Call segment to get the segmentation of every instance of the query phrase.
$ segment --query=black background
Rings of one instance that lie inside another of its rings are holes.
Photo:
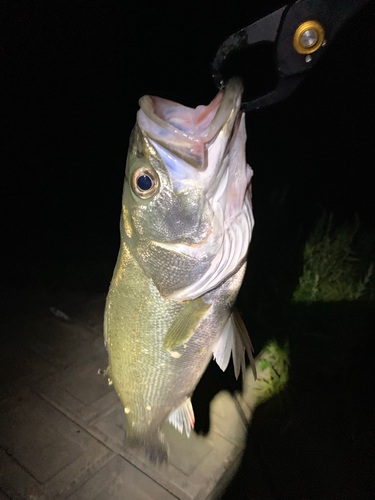
[[[2,77],[5,81],[1,107],[2,133],[1,164],[4,208],[3,245],[6,255],[2,284],[49,280],[79,282],[78,286],[107,286],[118,250],[119,238],[118,225],[128,139],[135,120],[139,97],[146,93],[161,95],[192,106],[208,102],[217,94],[210,75],[210,64],[217,49],[227,36],[280,6],[283,2],[206,1],[172,2],[132,2],[104,0],[50,2],[45,0],[4,2],[1,8],[1,39]],[[372,2],[345,27],[326,52],[325,57],[293,96],[281,104],[248,114],[248,161],[255,171],[253,186],[256,226],[253,242],[253,261],[263,287],[269,278],[284,283],[286,275],[295,277],[291,270],[313,221],[323,208],[345,220],[358,213],[363,225],[373,227],[374,146],[373,121],[375,107],[374,90],[375,81],[373,39],[374,6]],[[249,59],[246,77],[258,92],[269,85],[269,72],[265,71],[265,61],[261,52]]]
[[[157,94],[193,106],[209,103],[216,93],[209,67],[217,49],[229,35],[281,6],[285,2],[263,1],[126,2],[122,0],[2,1],[0,5],[0,55],[2,62],[1,122],[2,224],[2,274],[0,286],[3,307],[9,309],[10,297],[22,302],[21,288],[36,286],[106,292],[119,248],[119,219],[128,139],[136,117],[139,98],[145,93]],[[271,333],[308,332],[311,344],[291,353],[295,374],[292,385],[292,396],[298,403],[291,407],[285,404],[268,413],[262,407],[255,415],[243,468],[232,487],[237,489],[259,478],[259,498],[301,498],[307,483],[328,475],[320,491],[305,498],[321,498],[328,485],[349,484],[346,497],[343,489],[337,498],[365,498],[351,493],[350,484],[364,485],[372,471],[374,438],[370,418],[362,406],[372,404],[360,382],[373,376],[369,343],[373,324],[366,311],[357,310],[345,317],[344,309],[314,312],[279,321],[283,305],[289,300],[301,273],[303,245],[315,221],[323,211],[334,212],[337,222],[345,222],[358,213],[363,231],[374,231],[374,171],[375,61],[373,36],[375,13],[373,1],[350,21],[331,45],[327,45],[325,57],[288,101],[247,114],[247,157],[254,171],[253,196],[256,224],[250,251],[248,270],[239,302],[246,323],[254,326],[251,334],[257,353]],[[241,64],[257,92],[269,86],[270,72],[265,69],[265,51]],[[264,484],[270,483],[270,477],[261,478],[267,467],[246,476],[262,453],[253,458],[256,435],[266,457],[280,457],[271,474],[276,482],[271,488],[275,496],[262,494]],[[206,396],[214,378],[212,364],[195,393]],[[328,392],[322,397],[332,359],[326,353],[334,351],[337,358],[329,375],[333,381]],[[345,454],[337,443],[348,442],[349,458],[343,467],[337,457]],[[277,489],[288,491],[295,484],[297,494],[277,497]],[[305,480],[298,484],[299,466],[309,468],[299,476]],[[279,449],[288,450],[285,459],[276,454]],[[347,395],[337,403],[337,394],[342,390]],[[333,432],[340,427],[339,438],[331,438]],[[357,353],[351,365],[346,362],[353,353]],[[338,342],[345,351],[336,352]]]

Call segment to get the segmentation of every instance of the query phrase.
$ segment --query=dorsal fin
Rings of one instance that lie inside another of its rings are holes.
[[[245,351],[247,352],[255,380],[256,378],[256,369],[253,354],[254,350],[245,325],[240,315],[237,310],[234,310],[227,322],[216,346],[213,353],[214,358],[221,369],[225,371],[229,362],[231,353],[232,352],[235,375],[238,378],[241,368],[244,376],[246,367],[245,358]]]

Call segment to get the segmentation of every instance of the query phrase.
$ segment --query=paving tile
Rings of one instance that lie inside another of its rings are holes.
[[[116,400],[111,412],[98,421],[91,427],[97,434],[102,442],[109,445],[113,449],[117,449],[121,450],[123,445],[125,430],[125,422],[124,409],[116,394]]]
[[[125,419],[123,407],[117,397],[117,403],[112,412],[96,423],[89,430],[94,433],[100,441],[104,443],[114,451],[133,464],[173,494],[178,498],[184,500],[192,500],[193,497],[184,489],[190,484],[187,476],[177,469],[171,463],[167,466],[160,467],[156,467],[151,464],[142,456],[129,449],[124,446],[125,424]]]
[[[84,404],[60,387],[56,380],[63,382],[65,370],[61,370],[58,375],[62,376],[60,378],[55,376],[49,377],[33,386],[33,390],[56,408],[74,420],[73,415],[78,415],[84,409]]]
[[[3,307],[0,313],[1,324],[10,325],[15,324],[19,324],[21,319],[25,321],[36,316],[39,316],[41,311],[48,311],[50,307],[59,304],[64,305],[67,301],[71,304],[77,302],[82,302],[89,297],[87,292],[58,289],[50,289],[38,286],[32,286],[28,288],[20,288],[15,282],[14,286],[7,286],[6,293],[2,293],[1,300]]]
[[[215,432],[211,430],[206,438],[212,447],[212,452],[205,458],[200,467],[196,469],[190,479],[194,484],[199,485],[199,491],[195,492],[194,500],[203,500],[211,491],[226,472],[232,465],[238,461],[238,457],[242,455],[242,449],[232,443]],[[230,426],[230,421],[227,422]]]
[[[27,478],[26,482],[32,479],[43,485],[43,491],[47,498],[59,498],[73,487],[87,479],[92,470],[109,460],[114,454],[88,433],[30,390],[26,388],[17,395],[3,401],[0,405],[0,411],[7,426],[0,427],[0,443],[10,456],[22,469]]]
[[[74,435],[73,432],[78,433],[78,429],[69,429],[70,421],[62,422],[61,415],[57,415],[56,410],[39,398],[31,395],[16,397],[3,401],[1,405],[1,412],[9,425],[0,430],[0,436],[1,442],[11,455],[29,471],[31,475],[40,482],[45,482],[70,463],[78,458],[82,452],[80,444],[80,434]],[[62,428],[57,424],[65,424]]]
[[[105,295],[101,294],[82,300],[67,300],[65,304],[54,304],[76,322],[64,324],[47,311],[29,318],[28,324],[18,328],[13,351],[6,356],[9,366],[14,358],[18,361],[6,371],[7,384],[0,387],[0,411],[8,425],[6,429],[0,429],[0,444],[7,451],[0,454],[0,464],[7,478],[4,494],[15,500],[56,500],[115,499],[177,498],[181,500],[205,500],[220,479],[238,466],[243,447],[244,425],[233,398],[229,393],[220,393],[211,403],[211,432],[205,437],[192,433],[190,440],[167,423],[162,426],[171,451],[169,467],[155,467],[144,458],[124,446],[125,420],[123,408],[113,387],[109,387],[106,379],[98,374],[98,369],[106,369],[107,357],[102,336],[102,323]],[[245,384],[245,396],[238,395],[238,401],[244,408],[253,389]]]
[[[240,447],[245,446],[246,438],[246,427],[237,407],[233,396],[229,392],[223,391],[215,396],[210,405],[210,429]]]
[[[130,462],[136,467],[141,470],[148,476],[163,487],[168,491],[181,500],[194,500],[197,492],[198,492],[202,484],[196,484],[191,481],[191,477],[186,475],[179,470],[175,468],[173,464],[169,463],[168,465],[158,466],[151,465],[142,455],[139,455],[123,446],[122,450],[120,453],[121,456]]]
[[[169,445],[170,450],[169,459],[170,464],[171,464],[187,476],[191,475],[197,467],[200,467],[203,461],[210,452],[212,452],[212,444],[204,437],[192,432],[189,438],[175,429],[168,423],[163,425],[162,430]]]
[[[207,437],[198,436],[193,432],[190,438],[182,435],[167,422],[161,426],[170,447],[170,461],[168,467],[154,467],[141,455],[134,452],[123,445],[125,429],[125,421],[123,408],[120,401],[115,409],[91,427],[91,431],[104,443],[139,468],[173,494],[180,499],[185,500],[195,499],[204,486],[207,490],[207,494],[211,490],[230,464],[240,452],[240,448],[215,432],[211,432]],[[231,422],[227,421],[230,427]]]
[[[30,385],[43,378],[56,372],[57,368],[40,356],[24,346],[15,335],[13,337],[14,332],[8,332],[12,337],[12,341],[7,341],[6,345],[3,344],[0,354],[0,393],[4,392],[6,386],[13,384],[17,381],[23,384]]]
[[[218,473],[215,478],[213,477],[203,485],[200,491],[197,495],[194,500],[221,500],[227,488],[234,477],[241,464],[243,456],[243,452],[240,452],[237,456],[233,456],[232,460],[227,462],[224,467],[224,471]]]
[[[81,424],[90,424],[110,411],[118,402],[118,398],[112,386],[109,386],[107,378],[98,374],[98,369],[103,369],[107,363],[107,355],[103,346],[103,351],[100,355],[69,367],[45,379],[37,384],[33,387],[36,392],[44,397],[55,406],[74,420]]]
[[[44,358],[50,363],[59,368],[63,368],[88,358],[99,355],[103,350],[101,343],[96,342],[98,336],[93,330],[81,324],[75,324],[65,323],[59,320],[51,314],[46,313],[35,319],[22,327],[24,344],[30,349]]]
[[[44,486],[44,491],[46,499],[62,500],[79,486],[93,476],[109,461],[114,457],[114,453],[110,451],[95,439],[87,434],[90,438],[81,456],[49,481]]]
[[[80,412],[79,416],[90,426],[98,420],[99,420],[109,413],[110,413],[113,408],[115,408],[118,403],[118,397],[115,391],[112,389],[111,391],[93,403],[92,405],[84,407]]]
[[[105,377],[98,375],[98,370],[106,364],[107,356],[105,355],[94,359],[82,364],[75,366],[70,369],[65,370],[64,377],[60,384],[66,391],[87,406],[92,404],[112,390],[108,385],[108,381]]]
[[[97,294],[87,299],[86,298],[78,302],[66,303],[59,306],[68,316],[82,323],[96,331],[98,335],[103,335],[103,322],[106,294]]]
[[[201,494],[202,489],[206,495],[213,489],[216,483],[241,451],[238,447],[212,430],[207,437],[198,436],[193,432],[189,438],[181,434],[168,424],[164,424],[162,428],[170,445],[170,464],[174,466],[177,470],[183,472],[183,475],[177,476],[172,470],[166,472],[164,484],[170,488],[171,483],[179,487],[191,498],[197,500],[200,494],[202,499],[206,497]],[[176,434],[175,438],[171,439],[172,434]]]
[[[2,449],[0,449],[0,483],[1,487],[8,496],[11,500],[22,500],[36,498],[41,498],[43,494],[42,486],[29,474],[24,469],[21,465],[16,462]]]
[[[102,469],[75,492],[69,496],[67,500],[101,500],[105,499],[116,500],[171,500],[177,498],[140,471],[123,458],[116,456]]]

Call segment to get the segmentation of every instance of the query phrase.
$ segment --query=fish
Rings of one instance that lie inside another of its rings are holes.
[[[251,196],[252,168],[246,163],[246,135],[245,116],[241,109],[243,87],[240,79],[234,78],[227,83],[225,90],[219,92],[210,104],[191,108],[160,97],[146,95],[140,98],[135,127],[131,133],[126,164],[120,225],[121,240],[119,253],[107,297],[104,316],[104,335],[109,361],[106,374],[122,402],[126,419],[125,445],[134,450],[141,450],[151,462],[161,464],[168,461],[168,445],[160,428],[167,419],[175,428],[189,436],[194,426],[194,413],[190,397],[213,356],[223,371],[226,370],[232,353],[236,378],[246,369],[245,351],[254,369],[253,348],[244,324],[235,307],[235,302],[244,277],[248,250],[254,224]]]

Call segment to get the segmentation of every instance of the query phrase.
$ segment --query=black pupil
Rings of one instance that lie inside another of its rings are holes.
[[[152,180],[150,176],[146,175],[142,175],[137,178],[137,184],[138,188],[142,191],[146,191],[150,189],[152,186]]]

